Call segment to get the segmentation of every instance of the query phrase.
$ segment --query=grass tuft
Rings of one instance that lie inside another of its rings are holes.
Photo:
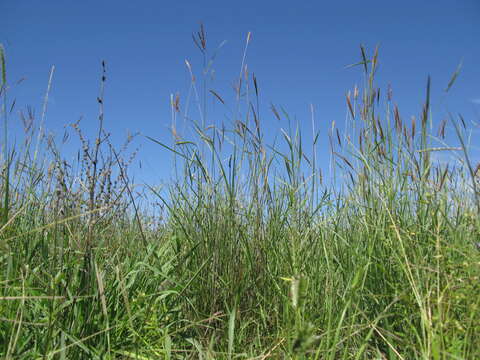
[[[193,37],[204,65],[196,74],[192,62],[185,60],[191,77],[191,96],[172,95],[172,143],[145,137],[173,156],[173,179],[163,192],[150,183],[142,189],[132,183],[129,169],[137,151],[130,151],[132,136],[118,149],[111,144],[104,115],[106,64],[101,62],[98,127],[92,140],[81,130],[80,121],[71,126],[81,145],[76,162],[63,158],[55,139],[42,130],[52,78],[52,69],[39,131],[33,110],[18,112],[25,126],[24,145],[8,148],[8,93],[4,49],[0,47],[3,111],[5,134],[0,191],[3,204],[0,233],[0,357],[8,359],[442,359],[480,359],[480,251],[479,167],[470,159],[464,118],[451,118],[460,146],[445,145],[446,121],[439,123],[438,138],[432,134],[431,81],[427,79],[425,104],[409,125],[396,105],[390,85],[384,92],[374,82],[379,63],[378,47],[371,54],[361,45],[358,66],[364,77],[363,85],[346,93],[347,123],[343,129],[332,123],[329,132],[332,178],[324,177],[317,154],[321,149],[313,105],[311,109],[312,136],[305,136],[305,127],[295,124],[281,107],[270,105],[268,114],[261,105],[261,82],[247,66],[248,33],[238,78],[230,95],[213,90],[209,81],[216,54],[210,52],[203,24]],[[212,96],[231,117],[221,125],[207,105]],[[443,150],[458,155],[458,162],[441,163],[431,154]],[[280,129],[273,141],[263,125],[272,120]],[[189,136],[179,133],[178,120],[186,123]],[[459,67],[446,87],[448,91],[458,77]],[[157,207],[165,210],[160,218]]]

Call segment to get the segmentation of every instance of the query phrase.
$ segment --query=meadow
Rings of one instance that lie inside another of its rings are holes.
[[[189,135],[184,137],[173,125],[184,118],[188,100],[202,115],[205,96],[225,105],[226,98],[192,75],[191,98],[186,100],[172,95],[172,143],[164,143],[148,135],[139,140],[157,143],[159,151],[170,152],[175,176],[164,190],[148,183],[140,187],[131,181],[130,167],[136,160],[128,139],[123,147],[112,146],[104,116],[105,63],[100,78],[98,132],[86,135],[78,122],[71,127],[80,142],[79,157],[73,163],[62,155],[57,140],[37,127],[45,113],[17,109],[8,94],[8,56],[2,48],[2,142],[0,196],[0,358],[10,359],[480,359],[480,216],[479,166],[472,161],[468,149],[468,121],[454,114],[435,124],[431,120],[430,80],[426,82],[424,104],[417,118],[409,118],[398,109],[388,88],[380,90],[375,83],[379,52],[368,53],[362,46],[357,70],[364,74],[363,84],[347,92],[345,103],[349,123],[341,130],[332,123],[327,144],[322,141],[313,121],[311,131],[305,135],[281,108],[271,107],[268,114],[259,108],[259,85],[243,61],[236,85],[233,121],[224,127],[203,116],[188,118]],[[25,131],[22,143],[10,141],[7,117],[23,120]],[[282,129],[274,142],[268,143],[261,124],[266,119],[277,121]],[[318,161],[318,151],[330,153],[333,176],[327,180]],[[202,56],[207,56],[203,29],[194,38]],[[437,152],[455,154],[455,162],[436,161]],[[445,144],[446,130],[457,139],[455,147]],[[445,91],[455,86],[456,72]]]

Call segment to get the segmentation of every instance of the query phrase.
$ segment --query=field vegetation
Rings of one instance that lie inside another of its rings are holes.
[[[171,96],[173,142],[167,144],[153,137],[140,137],[142,141],[158,143],[158,151],[173,154],[174,178],[163,190],[150,183],[140,187],[131,181],[130,165],[136,161],[129,140],[119,149],[111,144],[103,109],[106,66],[103,62],[100,80],[98,130],[86,135],[78,122],[71,127],[81,143],[77,160],[72,162],[59,151],[58,140],[39,128],[45,115],[48,96],[38,119],[32,109],[17,109],[9,96],[8,56],[2,48],[2,154],[0,158],[0,357],[7,359],[472,359],[480,359],[480,195],[479,168],[469,155],[468,131],[471,123],[457,115],[446,114],[445,121],[432,121],[429,78],[426,82],[424,104],[417,117],[408,118],[397,108],[390,89],[379,89],[374,81],[378,66],[378,50],[369,53],[362,46],[357,69],[364,74],[363,84],[347,92],[345,103],[348,121],[344,128],[332,123],[326,144],[314,123],[307,134],[279,107],[271,106],[268,113],[260,108],[261,85],[246,66],[248,36],[233,96],[218,93],[209,83],[210,59],[204,28],[193,37],[206,63],[198,77],[187,61],[192,80],[189,97]],[[207,104],[213,99],[232,111],[231,122],[224,124],[207,116]],[[23,142],[14,143],[9,133],[9,118],[24,122],[25,132]],[[263,122],[277,122],[280,129],[273,142],[264,132]],[[330,154],[330,176],[319,159],[319,151]],[[180,121],[188,122],[188,136],[180,134],[175,124]],[[438,161],[437,153],[450,153],[456,161]],[[198,109],[198,117],[186,112],[188,107]],[[456,140],[454,148],[445,143],[454,135]],[[455,85],[456,72],[446,90]]]

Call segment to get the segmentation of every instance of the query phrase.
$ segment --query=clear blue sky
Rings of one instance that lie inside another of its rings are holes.
[[[200,71],[201,57],[192,40],[191,34],[197,30],[200,22],[204,23],[207,34],[207,46],[213,51],[223,40],[227,41],[216,59],[216,78],[209,87],[232,99],[231,84],[238,75],[246,34],[252,32],[247,61],[249,69],[257,75],[263,105],[262,118],[267,131],[275,133],[279,126],[268,108],[270,102],[282,107],[303,123],[310,124],[309,105],[315,106],[317,125],[322,132],[325,149],[322,164],[327,167],[327,129],[333,120],[343,125],[346,113],[345,93],[362,80],[360,69],[345,69],[345,65],[359,61],[359,45],[364,44],[370,51],[378,44],[380,48],[380,85],[392,84],[394,97],[404,118],[420,114],[428,73],[432,76],[434,116],[442,117],[446,109],[464,114],[467,119],[479,120],[480,100],[480,0],[384,1],[240,1],[65,1],[1,0],[0,40],[7,50],[9,84],[21,78],[27,79],[12,91],[10,97],[16,97],[19,109],[28,104],[34,106],[39,115],[51,65],[56,67],[46,123],[47,127],[61,135],[63,126],[84,116],[83,128],[92,135],[96,120],[101,59],[107,62],[106,126],[118,139],[123,138],[127,130],[140,132],[168,142],[170,119],[169,95],[178,91],[184,99],[189,85],[189,77],[184,60],[189,59],[196,71]],[[141,158],[145,165],[141,177],[149,181],[164,180],[170,175],[170,156],[162,149],[141,139]],[[460,77],[447,99],[443,101],[442,92],[458,64],[463,58],[463,67]],[[217,101],[214,113],[223,115]],[[473,145],[479,146],[480,141],[473,139]]]

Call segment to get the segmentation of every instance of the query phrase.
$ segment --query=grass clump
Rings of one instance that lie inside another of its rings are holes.
[[[228,101],[207,82],[212,65],[204,27],[193,37],[204,59],[203,79],[196,80],[191,63],[186,63],[192,75],[191,94],[182,108],[179,96],[172,98],[172,145],[149,138],[173,153],[175,175],[166,194],[147,184],[150,195],[164,205],[165,217],[151,225],[149,209],[140,207],[139,193],[129,180],[127,146],[117,151],[110,143],[103,121],[103,88],[107,77],[102,63],[98,133],[92,143],[75,124],[82,146],[78,164],[67,164],[51,137],[37,136],[29,125],[23,149],[11,149],[5,140],[2,162],[2,221],[0,229],[1,266],[0,323],[0,353],[4,358],[139,359],[271,359],[474,359],[480,357],[479,268],[480,254],[474,245],[479,242],[478,172],[468,155],[463,119],[451,119],[461,144],[458,149],[438,145],[445,133],[446,123],[441,123],[438,137],[431,132],[430,79],[420,117],[407,124],[388,90],[384,99],[374,82],[379,60],[376,50],[370,58],[362,46],[360,64],[366,77],[362,89],[356,87],[345,97],[349,121],[341,133],[332,123],[328,150],[335,173],[332,183],[324,180],[317,158],[319,135],[312,120],[312,137],[306,141],[299,126],[293,128],[287,114],[272,106],[270,117],[291,130],[281,130],[273,142],[263,131],[259,81],[245,66],[246,50],[251,39],[249,33],[231,109],[230,127],[207,119],[206,98],[211,97],[227,108]],[[436,163],[431,155],[438,151],[456,151],[462,156],[457,163]],[[4,55],[2,49],[2,79],[3,114],[7,130],[8,105]],[[31,149],[34,138],[50,153],[41,160]],[[178,120],[188,121],[191,135],[184,138],[177,131]],[[198,121],[188,112],[190,100],[199,107]],[[35,114],[30,112],[22,117],[32,123]]]

